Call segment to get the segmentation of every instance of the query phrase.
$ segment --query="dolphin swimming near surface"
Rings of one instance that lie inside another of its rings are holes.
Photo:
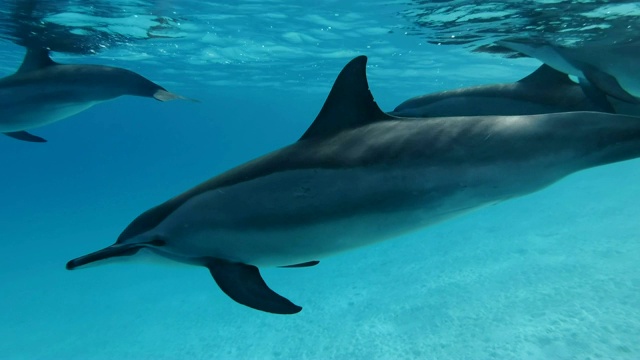
[[[121,68],[99,65],[84,65],[60,64],[53,61],[47,49],[28,49],[22,64],[15,74],[0,79],[0,132],[17,139],[34,142],[46,142],[43,138],[30,134],[26,130],[49,124],[79,113],[98,103],[125,95],[149,97],[162,101],[186,98],[169,92],[157,84],[134,72]]]
[[[608,100],[606,95],[585,82],[579,85],[571,80],[568,75],[543,64],[535,71],[526,77],[514,83],[484,85],[450,90],[428,94],[412,98],[398,105],[390,114],[395,116],[406,117],[434,117],[457,116],[500,115],[528,115],[558,112],[587,111],[616,112]]]
[[[511,49],[541,61],[550,66],[562,72],[582,78],[587,80],[608,95],[625,102],[635,104],[640,104],[640,42],[630,43],[620,43],[603,45],[589,44],[573,48],[550,44],[545,42],[535,42],[519,39],[498,40],[497,44]]]
[[[354,59],[342,70],[316,119],[297,142],[227,171],[141,214],[121,234],[113,245],[67,262],[69,270],[107,259],[134,259],[137,253],[150,253],[179,262],[206,267],[223,292],[237,302],[258,310],[280,314],[296,314],[301,308],[269,288],[260,275],[259,267],[291,267],[312,266],[325,257],[399,236],[483,207],[540,190],[577,171],[640,156],[640,118],[597,112],[576,112],[521,116],[488,116],[433,118],[397,118],[381,111],[369,90],[366,75],[366,57],[361,56]]]

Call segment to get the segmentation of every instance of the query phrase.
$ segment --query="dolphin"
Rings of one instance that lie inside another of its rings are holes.
[[[608,95],[619,100],[634,104],[640,104],[640,42],[619,44],[589,44],[579,47],[566,47],[543,42],[535,42],[519,39],[505,39],[496,43],[541,61],[550,66],[564,73],[586,79]]]
[[[543,64],[536,70],[525,78],[513,83],[495,84],[469,87],[433,93],[415,97],[401,103],[389,114],[402,117],[434,117],[457,116],[500,115],[528,115],[558,112],[587,111],[616,112],[606,95],[586,82],[579,85],[571,80],[568,75]]]
[[[47,49],[29,48],[21,65],[15,74],[0,79],[0,132],[17,139],[32,142],[47,142],[43,138],[30,134],[27,130],[49,124],[79,113],[96,104],[125,95],[149,97],[162,101],[187,98],[169,92],[159,85],[134,72],[121,68],[98,65],[82,65],[60,64],[53,61]]]
[[[347,64],[337,78],[318,116],[298,141],[225,172],[143,213],[125,228],[113,245],[67,262],[66,268],[70,270],[107,259],[134,260],[139,253],[153,254],[183,263],[206,267],[221,290],[238,303],[263,311],[279,314],[296,314],[302,308],[270,289],[260,275],[259,267],[299,267],[316,265],[321,258],[409,233],[482,207],[541,190],[568,175],[584,169],[640,156],[640,118],[599,112],[575,112],[520,116],[493,116],[426,118],[399,118],[384,113],[378,106],[369,90],[366,74],[366,56],[359,56]]]

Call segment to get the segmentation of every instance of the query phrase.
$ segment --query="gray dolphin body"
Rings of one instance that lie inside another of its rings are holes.
[[[112,246],[67,262],[67,270],[115,257],[126,259],[139,252],[148,251],[176,261],[207,267],[220,288],[236,302],[267,312],[289,314],[299,312],[301,308],[269,289],[261,277],[258,267],[315,265],[318,259],[408,233],[482,207],[540,190],[576,171],[640,156],[640,118],[596,112],[579,112],[524,116],[498,116],[427,118],[397,118],[383,113],[376,104],[368,88],[365,56],[351,61],[340,73],[319,115],[299,141],[221,174],[143,213],[128,226]]]
[[[640,42],[625,44],[597,45],[588,45],[572,48],[545,43],[529,42],[525,40],[512,39],[496,42],[498,44],[537,59],[562,72],[586,79],[608,95],[625,102],[635,104],[640,104]]]
[[[134,72],[121,68],[97,65],[78,65],[58,64],[51,60],[47,50],[29,49],[21,66],[16,73],[0,80],[0,132],[20,140],[36,142],[45,142],[46,140],[25,131],[58,121],[83,111],[98,103],[126,95],[149,97],[164,101],[182,98]]]
[[[389,114],[402,117],[430,117],[496,115],[527,115],[575,111],[589,111],[616,112],[605,95],[585,82],[580,85],[570,80],[569,76],[544,64],[528,76],[514,83],[497,84],[469,87],[433,93],[415,97],[400,104]]]

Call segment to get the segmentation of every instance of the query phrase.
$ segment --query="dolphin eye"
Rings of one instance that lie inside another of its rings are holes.
[[[148,244],[153,246],[160,247],[165,246],[167,242],[161,239],[155,239],[153,240],[148,242]]]

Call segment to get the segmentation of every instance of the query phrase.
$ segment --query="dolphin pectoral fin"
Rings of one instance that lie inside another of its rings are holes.
[[[195,99],[188,98],[174,93],[172,93],[162,89],[158,89],[153,95],[155,99],[163,102],[175,100],[185,100],[193,102],[200,102],[199,100]]]
[[[263,311],[276,314],[294,314],[299,312],[302,308],[294,304],[287,299],[277,294],[268,287],[262,278],[257,267],[250,265],[239,263],[234,263],[217,259],[213,259],[206,264],[212,276],[222,291],[232,299],[239,303],[252,308]]]
[[[9,132],[3,133],[6,135],[15,139],[16,139],[29,142],[37,142],[42,143],[47,142],[47,140],[41,137],[36,136],[25,131],[20,131],[16,132]]]
[[[300,264],[295,264],[284,266],[278,266],[281,268],[294,268],[307,267],[311,267],[316,265],[319,264],[319,261],[308,261],[310,262],[298,263]]]
[[[615,77],[592,66],[585,66],[583,73],[587,79],[589,81],[608,95],[625,102],[633,104],[640,104],[640,99],[639,99],[632,95],[623,88]]]
[[[124,256],[130,256],[135,254],[143,247],[138,244],[132,245],[113,245],[103,249],[77,258],[70,261],[66,264],[66,270],[73,270],[78,267],[86,265],[97,261],[104,260],[110,258]]]

